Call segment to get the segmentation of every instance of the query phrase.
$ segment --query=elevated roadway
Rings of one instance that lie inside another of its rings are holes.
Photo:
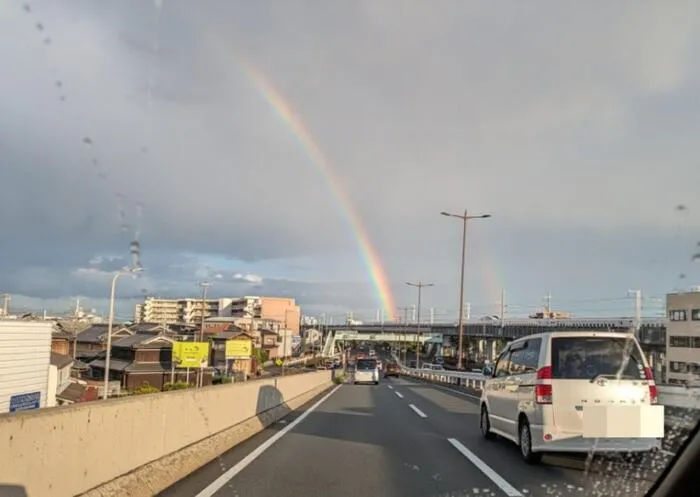
[[[378,495],[390,497],[568,496],[595,495],[642,496],[672,457],[671,451],[658,454],[652,459],[634,465],[615,458],[595,458],[591,461],[549,458],[541,466],[529,466],[521,461],[517,447],[505,441],[487,441],[481,438],[478,426],[478,398],[471,394],[403,378],[382,381],[378,386],[342,385],[220,457],[161,493],[161,497],[269,497],[323,496],[354,497],[361,495]]]
[[[487,321],[467,321],[464,325],[464,332],[466,336],[476,338],[501,338],[510,339],[542,332],[556,330],[571,330],[586,329],[595,330],[626,331],[634,329],[636,321],[632,318],[622,317],[620,318],[583,318],[561,319],[511,319]],[[406,324],[384,322],[356,325],[332,325],[323,328],[335,332],[349,333],[353,332],[363,335],[368,335],[381,333],[416,334],[417,326],[413,323]],[[638,336],[640,344],[655,347],[664,347],[666,343],[666,318],[642,318]],[[435,324],[421,323],[421,333],[431,335],[441,335],[447,337],[455,337],[458,333],[457,323],[443,323]],[[306,326],[307,330],[314,327]]]

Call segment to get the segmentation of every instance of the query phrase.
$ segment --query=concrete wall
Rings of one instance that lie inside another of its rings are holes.
[[[24,413],[0,415],[0,438],[5,444],[0,471],[0,485],[15,484],[24,485],[28,497],[74,496],[93,489],[92,495],[153,495],[277,419],[331,385],[331,370],[224,385],[71,405]],[[110,488],[94,488],[112,481]],[[178,458],[178,453],[188,450],[192,452]]]

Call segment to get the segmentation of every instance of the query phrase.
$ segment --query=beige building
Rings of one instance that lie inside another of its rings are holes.
[[[666,379],[668,383],[684,383],[690,381],[697,382],[700,377],[700,287],[694,287],[690,292],[668,293],[666,303],[668,323],[666,330]]]
[[[301,310],[293,298],[247,296],[240,298],[224,298],[219,300],[219,317],[229,317],[250,318],[280,322],[280,328],[291,330],[294,334],[298,335],[300,331]]]

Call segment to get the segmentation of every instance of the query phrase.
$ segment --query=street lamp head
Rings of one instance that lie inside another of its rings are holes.
[[[451,216],[451,214],[447,212],[443,211],[439,213],[442,215],[445,216]]]

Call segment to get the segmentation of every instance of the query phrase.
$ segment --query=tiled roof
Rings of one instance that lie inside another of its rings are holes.
[[[118,359],[110,359],[110,370],[117,371],[125,371],[126,369],[132,362]],[[105,368],[105,359],[98,359],[89,363],[89,367],[97,367],[103,369]]]
[[[65,386],[67,387],[55,396],[59,399],[74,402],[78,402],[87,390],[88,386],[76,382],[72,382]]]
[[[78,334],[77,341],[83,343],[91,343],[102,344],[106,339],[108,325],[104,324],[94,324]],[[112,338],[113,340],[122,338],[126,334],[130,334],[134,332],[128,331],[119,325],[113,325],[112,332]]]
[[[51,352],[50,357],[50,361],[51,365],[55,366],[59,369],[63,369],[65,367],[69,366],[73,361],[72,357],[57,353]]]
[[[150,333],[137,333],[131,336],[123,338],[114,343],[115,347],[136,349],[137,348],[172,348],[172,343],[174,341],[170,338],[162,335],[154,335]]]

